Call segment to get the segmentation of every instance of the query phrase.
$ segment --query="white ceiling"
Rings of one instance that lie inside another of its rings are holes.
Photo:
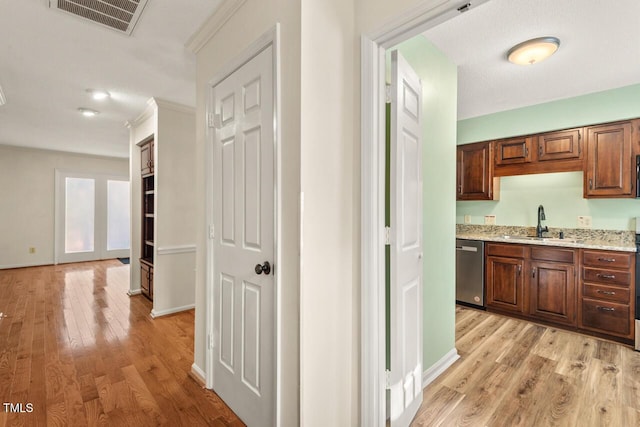
[[[122,157],[128,157],[129,132],[124,123],[142,113],[149,98],[154,97],[195,107],[195,56],[185,50],[185,43],[220,4],[222,0],[152,0],[148,2],[131,37],[48,7],[48,0],[0,0],[0,84],[8,102],[0,108],[0,144],[12,145]],[[111,99],[103,102],[94,101],[86,92],[87,88],[106,89],[112,94]],[[78,107],[88,107],[102,112],[97,117],[85,118],[77,112]]]
[[[4,144],[123,157],[128,157],[128,131],[123,123],[138,116],[144,109],[149,98],[155,97],[191,106],[195,105],[195,57],[184,49],[184,45],[191,35],[220,4],[222,0],[150,0],[131,37],[49,8],[47,0],[0,0],[0,83],[8,102],[0,108],[0,144]],[[458,108],[461,119],[632,84],[640,83],[640,0],[492,0],[428,31],[424,34],[459,66]],[[505,61],[505,53],[511,46],[527,39],[551,34],[560,38],[561,47],[554,57],[533,66],[516,66]],[[86,92],[87,87],[111,91],[112,98],[102,103],[92,100]],[[89,119],[83,117],[76,111],[79,106],[101,110],[100,116]]]
[[[458,66],[458,118],[463,119],[564,98],[640,83],[640,0],[491,0],[426,32],[425,36],[430,40]],[[560,49],[550,58],[532,66],[520,66],[509,63],[506,59],[507,50],[517,43],[540,36],[557,36],[561,41]]]

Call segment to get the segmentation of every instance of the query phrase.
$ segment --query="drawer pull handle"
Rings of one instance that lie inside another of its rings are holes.
[[[597,293],[607,295],[615,295],[616,293],[617,292],[609,291],[597,290]]]
[[[616,261],[616,259],[614,258],[604,258],[600,257],[599,259],[598,257],[598,261],[604,262],[608,262],[611,263]]]
[[[607,307],[597,306],[597,309],[601,311],[612,312],[616,311],[615,310],[615,308]]]
[[[603,274],[598,273],[597,276],[597,277],[605,279],[615,279],[615,275]]]

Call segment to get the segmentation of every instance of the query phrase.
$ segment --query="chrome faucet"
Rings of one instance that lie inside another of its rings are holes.
[[[544,207],[541,205],[539,205],[538,210],[538,218],[536,230],[536,237],[541,238],[543,233],[548,231],[548,227],[546,226],[542,227],[541,222],[542,220],[546,220],[545,212],[544,211]]]

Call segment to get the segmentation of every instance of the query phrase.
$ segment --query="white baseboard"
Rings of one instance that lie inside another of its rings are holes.
[[[51,262],[45,262],[43,263],[28,263],[18,264],[4,265],[0,265],[0,270],[7,269],[23,268],[30,267],[35,267],[46,266],[55,265]]]
[[[205,379],[206,375],[204,371],[194,362],[191,367],[191,373],[195,376],[203,382],[201,383],[206,383]]]
[[[127,293],[128,296],[133,296],[140,295],[142,292],[141,288],[136,290],[129,290]]]
[[[423,388],[425,387],[433,381],[456,361],[460,358],[455,347],[449,352],[433,365],[429,368],[423,372],[423,377],[422,384]]]
[[[195,308],[195,304],[191,304],[189,305],[163,310],[158,310],[152,309],[151,314],[151,318],[155,318],[184,311],[190,310],[194,308]]]

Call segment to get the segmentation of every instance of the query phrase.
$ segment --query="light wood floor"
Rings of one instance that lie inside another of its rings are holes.
[[[121,426],[201,426],[239,426],[243,424],[215,394],[202,388],[188,375],[193,361],[193,311],[155,319],[150,318],[151,303],[142,296],[128,297],[129,266],[114,260],[20,269],[0,270],[0,347],[0,403],[32,403],[32,413],[10,413],[0,406],[0,427],[17,425],[36,426],[87,426],[98,425]]]
[[[451,368],[425,389],[423,403],[412,426],[581,426],[608,426],[617,427],[640,426],[640,353],[620,344],[467,308],[458,307],[456,311],[456,346],[461,357]]]

